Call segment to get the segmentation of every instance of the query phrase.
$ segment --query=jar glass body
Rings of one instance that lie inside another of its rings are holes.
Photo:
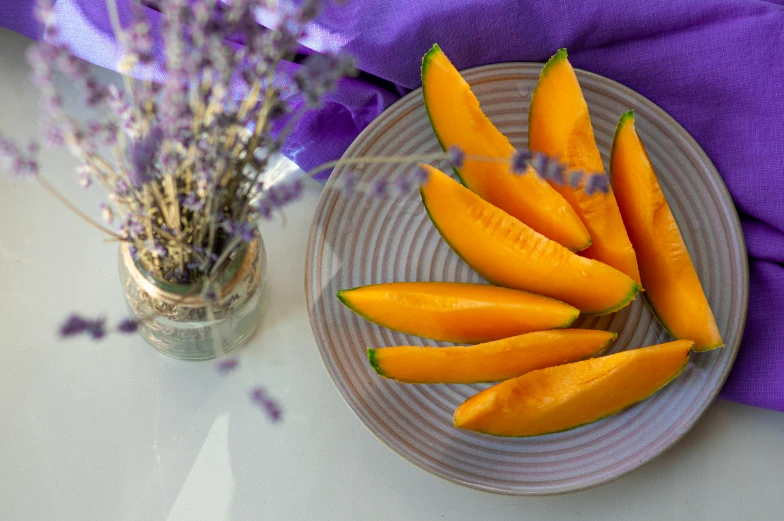
[[[253,334],[261,321],[263,309],[263,290],[266,272],[266,254],[262,238],[258,233],[255,238],[232,255],[226,268],[213,284],[217,298],[213,300],[205,299],[201,294],[201,287],[171,283],[157,279],[144,271],[132,257],[127,244],[121,245],[119,255],[119,274],[124,296],[130,312],[139,322],[138,333],[152,347],[171,357],[184,360],[206,360],[229,353],[244,344]]]

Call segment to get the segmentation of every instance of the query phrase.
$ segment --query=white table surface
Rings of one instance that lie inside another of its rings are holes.
[[[262,226],[269,259],[267,312],[259,331],[241,351],[241,365],[235,373],[220,377],[213,362],[180,362],[156,353],[137,336],[113,336],[99,343],[86,339],[58,341],[55,330],[70,311],[106,315],[116,320],[126,315],[117,276],[115,245],[107,243],[35,184],[0,178],[0,483],[0,520],[156,521],[329,520],[594,520],[765,520],[784,520],[784,414],[718,400],[692,432],[666,454],[620,480],[596,489],[556,497],[516,498],[477,492],[439,479],[406,462],[383,445],[355,417],[332,384],[320,358],[309,325],[303,289],[304,257],[310,223],[319,195],[318,185],[309,186],[304,199],[286,210],[286,221]],[[33,137],[38,129],[38,98],[28,78],[24,50],[30,41],[0,29],[0,132],[18,138]],[[96,216],[101,189],[81,190],[76,182],[73,159],[64,151],[45,150],[42,160],[44,174],[82,208]],[[268,387],[283,405],[284,421],[272,425],[248,399],[248,389],[257,383]],[[100,71],[102,77],[112,79],[115,73]]]

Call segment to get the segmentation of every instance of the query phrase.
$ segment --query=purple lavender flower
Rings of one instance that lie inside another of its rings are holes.
[[[130,135],[135,135],[137,126],[136,116],[133,109],[123,93],[113,84],[107,88],[106,99],[109,107],[114,115],[120,122],[124,131]]]
[[[115,185],[115,193],[120,196],[125,196],[129,194],[130,190],[127,184],[124,180],[120,179]]]
[[[76,314],[72,314],[60,328],[59,333],[62,338],[66,338],[85,333],[90,335],[94,339],[101,339],[105,334],[105,318],[87,319]]]
[[[408,194],[411,190],[412,183],[408,176],[404,175],[399,175],[395,177],[392,183],[400,195],[404,195]]]
[[[94,339],[97,340],[103,338],[105,335],[105,319],[99,318],[91,321],[87,329],[87,333]]]
[[[186,264],[186,269],[190,270],[194,270],[203,271],[202,268],[202,263],[196,260],[194,260]]]
[[[585,175],[583,171],[578,170],[571,172],[568,176],[569,186],[573,189],[577,189],[581,186],[583,179]]]
[[[133,20],[129,36],[130,43],[136,58],[140,64],[145,65],[150,64],[153,60],[153,56],[152,52],[153,46],[153,39],[150,25],[145,16],[143,8],[136,4],[132,4]]]
[[[233,221],[229,220],[224,223],[224,228],[229,235],[242,239],[245,242],[251,242],[255,237],[256,228],[253,224],[246,221]]]
[[[254,201],[253,206],[263,218],[270,218],[273,210],[279,209],[293,201],[301,197],[304,187],[303,182],[299,179],[295,179],[297,180],[280,183],[272,186],[267,189],[262,191],[260,196]]]
[[[116,327],[118,332],[128,334],[136,332],[139,326],[139,321],[134,319],[126,318],[121,321]]]
[[[55,147],[59,147],[65,145],[65,137],[63,133],[59,127],[53,122],[48,122],[44,127],[42,134],[45,142],[50,146]]]
[[[237,368],[239,364],[239,360],[235,357],[231,357],[229,358],[221,359],[216,364],[218,372],[225,375],[233,371]]]
[[[260,386],[256,386],[250,390],[250,397],[251,401],[258,405],[266,414],[269,420],[273,422],[277,422],[281,420],[282,416],[282,412],[278,403],[268,395],[264,387]]]
[[[539,175],[546,178],[546,168],[548,164],[548,158],[545,154],[539,153],[535,153],[532,159],[530,164]]]
[[[51,41],[56,39],[59,34],[59,29],[56,24],[49,24],[45,27],[44,34],[46,40]]]
[[[17,145],[7,138],[5,138],[0,135],[0,155],[8,157],[11,157],[19,154],[19,151]]]
[[[39,168],[36,158],[37,153],[37,144],[31,143],[27,148],[27,152],[23,152],[16,143],[0,135],[0,158],[5,157],[10,165],[11,173],[14,175],[25,178],[31,178],[38,174]]]
[[[131,237],[139,237],[144,231],[144,226],[136,217],[132,216],[128,216],[127,221],[126,227]]]
[[[134,187],[138,188],[154,179],[152,172],[154,166],[153,164],[160,148],[163,137],[163,132],[161,128],[157,126],[150,130],[148,134],[141,139],[133,142],[130,148],[130,156],[131,168],[128,174],[129,179]]]
[[[323,54],[313,54],[306,59],[302,68],[294,75],[294,80],[309,107],[317,107],[321,105],[324,95],[335,88],[339,79],[346,76],[353,75],[356,71],[353,58],[349,56],[329,53]],[[284,44],[292,48],[296,45],[296,36],[293,42]]]
[[[204,292],[203,294],[204,298],[208,301],[213,302],[218,300],[218,296],[216,293],[215,289],[212,287],[208,287]]]
[[[387,196],[389,185],[388,180],[381,178],[373,181],[371,185],[371,194],[375,197],[381,199],[385,198]]]
[[[155,256],[160,259],[166,257],[168,254],[168,250],[159,242],[157,240],[153,241],[149,241],[147,245],[147,249]]]
[[[86,133],[87,137],[91,139],[95,139],[103,130],[103,125],[98,121],[90,121],[87,125]]]
[[[271,187],[267,191],[268,199],[273,208],[279,208],[291,202],[300,198],[302,194],[304,186],[300,179],[295,179],[297,180],[277,184]]]
[[[111,146],[117,144],[117,136],[119,129],[115,122],[109,120],[104,126],[104,144]]]
[[[529,162],[531,161],[532,157],[531,153],[527,150],[523,149],[515,152],[512,158],[511,163],[511,169],[513,173],[521,174],[525,174],[528,170],[529,166]]]
[[[85,77],[89,74],[89,69],[86,62],[69,52],[62,52],[59,57],[58,63],[60,71],[74,81],[83,81]]]
[[[463,166],[465,155],[461,148],[457,146],[451,146],[448,151],[449,160],[453,168],[460,168]]]
[[[341,189],[347,196],[351,196],[355,193],[358,180],[356,175],[353,172],[349,171],[342,176],[342,185]]]
[[[182,202],[182,206],[187,209],[193,212],[201,211],[204,207],[204,201],[200,198],[194,193],[191,193],[185,197]]]
[[[106,100],[108,93],[106,87],[101,84],[94,78],[87,78],[82,82],[82,86],[85,104],[92,109],[97,107]]]
[[[608,180],[606,175],[602,173],[594,173],[589,176],[586,184],[585,189],[586,194],[591,195],[598,192],[604,194],[608,193],[610,187],[609,186]]]
[[[559,185],[565,185],[565,166],[561,163],[557,157],[552,157],[548,162],[545,169],[545,173],[544,177],[549,180]]]
[[[258,212],[259,216],[267,220],[271,219],[272,215],[272,208],[267,201],[262,199],[253,204]]]
[[[64,324],[60,328],[59,333],[61,337],[66,338],[80,334],[86,331],[89,325],[89,321],[78,315],[72,314],[67,319]]]
[[[412,178],[414,182],[420,185],[425,183],[429,180],[429,175],[428,171],[421,166],[417,165],[412,172]]]

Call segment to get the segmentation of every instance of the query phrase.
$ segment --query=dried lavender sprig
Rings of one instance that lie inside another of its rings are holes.
[[[87,334],[96,340],[103,338],[106,334],[104,318],[88,319],[76,314],[71,314],[59,329],[59,334],[61,338],[67,338],[83,334]]]
[[[216,364],[217,370],[219,373],[224,375],[236,370],[239,365],[239,359],[235,357],[220,359]]]
[[[391,164],[410,163],[429,162],[446,159],[450,159],[449,155],[441,153],[419,154],[392,157],[388,156],[367,156],[352,158],[345,158],[325,163],[306,172],[302,178],[309,178],[319,173],[339,166],[371,164]],[[475,159],[475,156],[466,156],[466,158]],[[505,163],[508,159],[503,161]]]
[[[273,422],[277,422],[281,420],[282,416],[282,411],[278,402],[269,396],[264,387],[260,386],[256,386],[251,389],[249,394],[251,401],[258,405],[266,414],[269,420]]]
[[[556,157],[552,157],[539,153],[532,153],[526,149],[516,150],[510,162],[510,169],[514,174],[527,175],[529,167],[534,169],[540,176],[559,185],[567,185],[574,189],[584,188],[586,194],[591,195],[598,193],[608,193],[610,188],[607,176],[602,172],[587,173],[579,170],[568,171],[568,165],[564,164]],[[467,156],[472,159],[478,159],[471,156]]]

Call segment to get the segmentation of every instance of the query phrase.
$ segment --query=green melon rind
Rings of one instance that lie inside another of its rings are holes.
[[[380,366],[376,357],[375,348],[367,348],[367,354],[368,360],[370,364],[377,374],[383,377],[387,377],[386,376],[380,367]]]
[[[649,398],[668,385],[679,376],[680,376],[687,366],[690,359],[690,351],[687,355],[685,360],[681,367],[663,384],[648,395],[618,410],[596,419],[577,425],[557,431],[554,431],[532,435],[527,435],[515,436],[499,435],[476,430],[471,432],[476,432],[497,437],[508,438],[530,438],[569,431],[616,415],[636,405]],[[456,424],[455,427],[460,428]]]
[[[447,148],[442,141],[430,112],[426,94],[427,88],[425,77],[430,60],[435,56],[440,54],[444,54],[438,44],[434,44],[428,52],[424,56],[422,60],[421,73],[422,90],[423,100],[428,118],[437,140],[443,151],[447,153]],[[460,173],[459,169],[453,166],[452,168],[461,184],[467,186]]]
[[[634,123],[635,119],[635,115],[634,110],[630,110],[623,114],[622,114],[616,127],[611,147],[610,162],[610,168],[608,172],[608,180],[612,186],[612,156],[613,158],[615,153],[616,147],[616,143],[618,139],[620,132],[625,125],[630,122]]]
[[[600,346],[595,351],[582,360],[593,358],[605,351],[611,343],[612,343],[618,338],[618,334],[614,332],[610,332],[612,333],[612,337],[610,338]]]
[[[568,54],[566,48],[561,48],[548,60],[540,73],[537,83],[531,95],[531,98],[529,106],[528,121],[529,134],[531,127],[531,120],[534,110],[536,94],[543,79],[552,68],[555,65],[568,58]]]
[[[540,78],[545,76],[553,66],[564,60],[568,58],[568,53],[566,48],[560,48],[546,63],[540,74]]]
[[[431,221],[441,237],[447,244],[460,258],[483,278],[492,284],[504,287],[496,282],[471,264],[446,238],[429,209],[423,189],[424,188],[420,188],[420,194],[427,213]],[[612,313],[628,305],[633,300],[641,287],[632,281],[632,286],[631,290],[623,300],[617,305],[607,309],[595,312],[580,312],[585,316],[595,316]]]
[[[641,286],[632,281],[632,286],[629,292],[624,299],[615,306],[599,311],[595,312],[591,312],[581,313],[585,316],[599,316],[609,314],[617,311],[629,305],[636,297],[636,296],[640,291],[642,289]]]

